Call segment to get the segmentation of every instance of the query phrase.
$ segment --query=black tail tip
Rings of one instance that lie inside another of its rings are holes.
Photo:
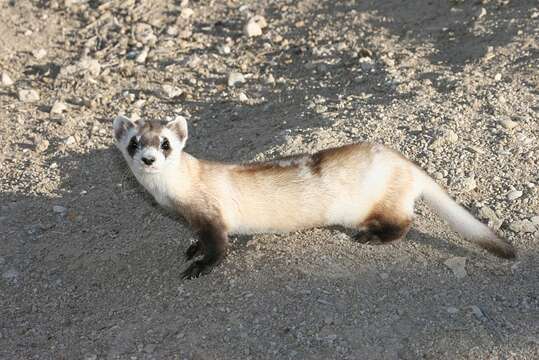
[[[481,240],[477,242],[479,246],[498,257],[506,259],[516,259],[517,255],[515,248],[511,244],[504,240],[497,238],[491,238],[487,239]]]

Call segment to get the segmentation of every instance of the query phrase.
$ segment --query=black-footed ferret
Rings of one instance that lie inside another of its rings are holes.
[[[187,122],[182,116],[170,121],[145,121],[133,122],[119,115],[112,126],[116,143],[136,178],[153,196],[159,204],[182,215],[198,233],[199,241],[190,245],[185,254],[188,260],[200,255],[181,275],[185,278],[192,278],[208,272],[224,258],[227,248],[228,234],[238,234],[268,232],[287,232],[311,227],[339,225],[360,230],[365,239],[387,242],[403,238],[412,224],[414,213],[414,203],[420,196],[459,233],[467,239],[499,257],[515,258],[515,251],[512,245],[501,239],[448,196],[425,172],[398,153],[382,145],[362,143],[323,150],[316,153],[293,156],[280,160],[242,165],[213,162],[197,159],[183,151],[188,135]]]

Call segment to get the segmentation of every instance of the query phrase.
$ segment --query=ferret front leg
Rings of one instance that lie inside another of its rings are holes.
[[[187,249],[184,254],[185,254],[185,259],[189,261],[203,253],[202,248],[200,241],[197,240],[197,241],[191,244]]]
[[[215,223],[205,221],[198,224],[199,231],[198,229],[199,241],[196,243],[191,245],[187,251],[196,254],[195,250],[199,251],[203,254],[202,258],[191,263],[187,269],[180,275],[185,279],[191,279],[208,273],[224,259],[228,243],[228,236],[225,228]]]

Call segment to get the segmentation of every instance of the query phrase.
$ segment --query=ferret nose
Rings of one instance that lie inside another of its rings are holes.
[[[150,165],[155,161],[155,158],[153,157],[142,157],[142,161],[147,165],[149,166]]]

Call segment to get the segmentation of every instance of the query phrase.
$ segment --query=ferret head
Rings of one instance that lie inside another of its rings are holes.
[[[120,149],[132,171],[137,175],[146,175],[157,174],[178,163],[187,139],[187,124],[185,118],[179,116],[170,122],[160,121],[138,121],[134,122],[127,118],[119,115],[114,121],[113,126],[113,132],[116,142],[116,146]]]

